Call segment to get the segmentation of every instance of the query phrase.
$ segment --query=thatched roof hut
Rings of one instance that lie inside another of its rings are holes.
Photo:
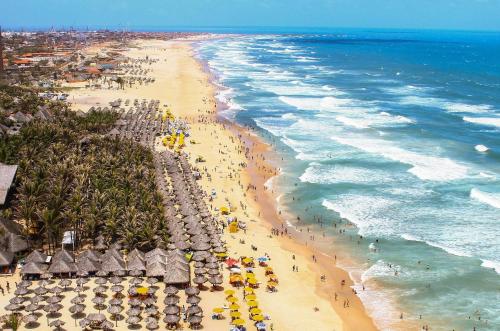
[[[57,259],[59,260],[53,260],[48,270],[48,272],[52,273],[53,274],[60,274],[75,273],[77,272],[77,268],[74,262],[68,262],[62,259]]]
[[[129,271],[132,270],[136,270],[145,271],[146,269],[146,267],[144,261],[137,255],[135,255],[130,258],[130,256],[127,262],[127,268]]]
[[[86,257],[81,258],[79,257],[76,263],[77,268],[79,272],[94,273],[100,270],[100,267],[99,262],[96,261]]]
[[[122,260],[117,259],[116,257],[111,255],[106,255],[108,256],[103,257],[101,268],[102,271],[110,273],[120,271],[126,271],[125,264]]]
[[[27,263],[31,262],[40,263],[45,263],[47,260],[47,255],[42,252],[38,250],[34,250],[25,258],[25,262]]]
[[[146,267],[146,276],[151,277],[163,277],[165,276],[166,266],[164,263],[159,262],[156,262],[152,263],[148,263]]]
[[[12,252],[6,251],[0,251],[0,267],[4,267],[9,266],[12,264],[14,258],[14,254]]]
[[[21,270],[21,274],[26,275],[40,275],[44,274],[47,270],[48,266],[44,264],[33,262],[29,262],[25,264]]]
[[[145,257],[145,253],[141,251],[136,248],[130,252],[127,256],[127,258],[129,261],[133,258],[137,257],[144,261]]]
[[[174,265],[168,264],[164,276],[164,281],[167,285],[171,285],[186,284],[190,282],[190,275],[189,271],[183,270],[176,268]]]
[[[52,263],[56,262],[61,260],[67,262],[74,262],[74,257],[71,253],[64,249],[60,249],[62,250],[57,251],[52,258]]]
[[[153,256],[158,255],[162,255],[166,257],[168,253],[166,250],[160,248],[156,248],[150,251],[145,254],[145,259],[148,260]]]

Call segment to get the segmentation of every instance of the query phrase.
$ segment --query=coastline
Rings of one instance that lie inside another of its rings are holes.
[[[165,42],[151,41],[138,41],[139,47],[130,49],[128,56],[139,57],[149,54],[163,57],[161,61],[154,65],[156,82],[152,85],[124,90],[91,90],[84,88],[72,92],[70,98],[74,109],[86,110],[89,106],[97,104],[104,106],[107,102],[120,98],[149,98],[160,99],[162,104],[167,103],[175,116],[186,119],[191,125],[191,139],[198,143],[188,145],[185,149],[194,165],[197,156],[203,155],[206,160],[206,164],[201,164],[212,177],[204,176],[200,184],[208,193],[213,188],[219,193],[211,207],[219,207],[227,202],[229,194],[233,204],[243,201],[249,205],[237,209],[234,215],[248,224],[248,233],[224,234],[231,256],[268,254],[273,258],[270,262],[280,279],[279,292],[258,298],[262,306],[271,317],[276,330],[376,330],[374,323],[365,310],[361,301],[351,290],[352,282],[347,272],[333,265],[333,261],[311,248],[303,245],[295,238],[269,236],[271,228],[279,228],[283,223],[277,212],[275,199],[270,192],[263,188],[270,175],[260,169],[272,169],[267,161],[256,158],[252,163],[251,156],[270,152],[269,145],[246,129],[234,123],[222,120],[217,112],[216,87],[203,69],[203,64],[196,59],[191,44],[193,40]],[[213,298],[207,299],[208,309],[224,300],[220,294],[212,293]],[[205,326],[206,330],[214,330],[215,324],[207,319]],[[248,159],[242,152],[247,146],[253,150]],[[258,253],[253,252],[246,240],[259,247]],[[236,166],[240,161],[249,164],[246,169]],[[294,263],[300,267],[299,272],[291,272]],[[249,185],[256,186],[256,191],[243,189]],[[344,299],[349,299],[349,308],[343,308]],[[311,258],[314,253],[319,263],[314,263]],[[326,275],[326,282],[320,282],[321,275]],[[342,278],[347,282],[344,286],[339,285]],[[334,292],[338,292],[338,301],[334,300]],[[289,316],[300,316],[295,320]],[[239,177],[238,184],[233,176]],[[226,150],[221,153],[221,146]],[[158,138],[157,147],[161,145]],[[225,275],[225,283],[229,277]]]
[[[259,220],[264,222],[260,223],[267,228],[270,233],[272,229],[287,229],[288,235],[273,236],[280,243],[280,247],[291,254],[302,256],[308,260],[307,269],[316,275],[316,294],[328,300],[343,322],[343,330],[377,330],[375,323],[368,314],[361,300],[352,289],[355,284],[348,272],[336,265],[336,260],[332,257],[311,246],[300,243],[304,238],[299,238],[300,232],[295,230],[293,226],[289,225],[279,211],[277,203],[278,195],[272,190],[267,189],[267,184],[280,174],[278,164],[272,164],[269,160],[277,157],[271,146],[267,143],[257,134],[235,122],[228,119],[220,113],[229,107],[217,99],[217,119],[226,125],[233,134],[239,137],[241,142],[251,151],[247,157],[248,163],[244,172],[248,182],[256,188],[250,191],[256,207],[262,214]],[[198,59],[210,79],[211,83],[217,90],[216,78],[209,71],[207,64]],[[321,281],[321,275],[326,275],[326,282]],[[344,307],[345,301],[349,304],[348,308]],[[313,255],[317,261],[311,260]],[[344,285],[340,284],[344,280]]]

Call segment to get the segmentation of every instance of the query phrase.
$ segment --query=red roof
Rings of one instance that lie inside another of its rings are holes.
[[[27,59],[16,59],[18,60],[13,60],[13,63],[17,65],[26,64],[31,64],[31,60]]]

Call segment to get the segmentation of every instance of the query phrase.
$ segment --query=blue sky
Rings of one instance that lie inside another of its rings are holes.
[[[126,27],[130,28],[151,27],[203,27],[224,26],[309,27],[342,27],[442,29],[477,30],[500,30],[500,0],[140,0],[2,0],[0,15],[0,24],[6,27],[86,27]]]

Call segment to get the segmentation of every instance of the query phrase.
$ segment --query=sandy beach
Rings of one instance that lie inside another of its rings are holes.
[[[161,104],[167,104],[175,117],[186,119],[191,126],[189,142],[184,149],[193,165],[197,166],[202,172],[201,184],[206,192],[216,192],[215,198],[210,203],[213,209],[231,205],[234,210],[228,215],[246,223],[248,229],[234,233],[225,232],[223,238],[227,243],[229,257],[252,256],[256,258],[266,255],[270,257],[269,263],[279,280],[278,291],[274,293],[267,292],[264,285],[255,291],[259,306],[270,319],[265,322],[276,330],[338,331],[342,330],[367,331],[376,329],[358,297],[353,292],[348,274],[335,266],[335,260],[303,245],[298,233],[293,233],[286,227],[276,209],[274,194],[266,189],[264,184],[278,171],[267,159],[273,150],[254,134],[246,129],[225,121],[217,116],[218,106],[214,97],[216,90],[202,64],[197,61],[189,41],[137,41],[137,46],[127,51],[125,55],[138,60],[147,57],[159,60],[149,66],[154,83],[123,89],[91,89],[72,83],[69,98],[73,109],[85,111],[92,106],[105,106],[115,99],[159,99]],[[224,292],[201,291],[201,305],[205,313],[203,324],[205,330],[230,330],[228,313],[224,320],[212,320],[209,313],[216,307],[222,307],[226,301]],[[66,321],[65,330],[79,330],[67,309],[72,296],[69,292],[63,301],[62,320]],[[12,284],[18,280],[17,276],[0,278],[0,283],[5,289],[7,280]],[[5,314],[4,307],[12,295],[1,296],[0,315]],[[256,267],[256,279],[265,283],[264,268]],[[247,311],[241,289],[237,290],[236,295],[241,303],[243,311]],[[90,301],[92,292],[89,288],[87,299],[87,312],[95,312]],[[230,289],[228,270],[224,269],[224,289]],[[127,329],[126,322],[120,321],[116,330]],[[164,148],[159,137],[155,148],[160,151]],[[242,316],[250,330],[254,330],[247,316]],[[160,293],[158,302],[163,302],[164,294]],[[41,330],[47,324],[40,318]],[[205,162],[195,162],[201,156]],[[321,280],[323,274],[326,280]]]

